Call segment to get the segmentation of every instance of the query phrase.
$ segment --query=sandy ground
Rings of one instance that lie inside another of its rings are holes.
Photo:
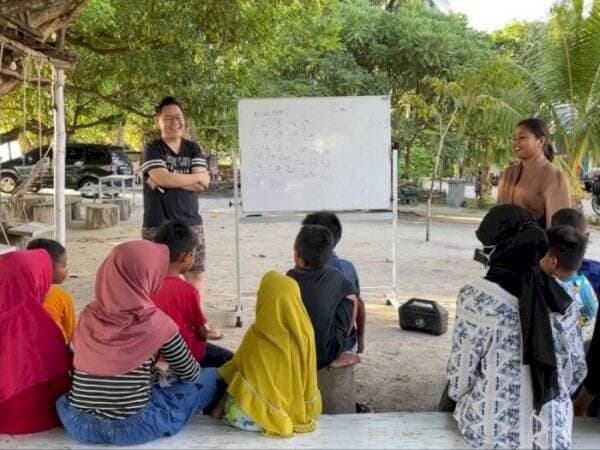
[[[416,214],[402,214],[399,224],[398,263],[399,301],[417,297],[436,300],[449,310],[449,332],[439,337],[400,330],[396,309],[386,305],[385,290],[364,294],[368,313],[366,348],[362,363],[358,366],[357,375],[359,400],[371,404],[378,412],[399,411],[430,411],[435,409],[444,385],[445,370],[452,334],[456,295],[462,284],[483,275],[483,267],[472,260],[473,249],[477,243],[474,234],[480,213],[468,212],[460,223],[444,221],[433,222],[431,243],[424,243],[425,226]],[[242,292],[249,294],[244,297],[243,328],[235,328],[235,255],[234,216],[227,199],[203,198],[201,202],[207,245],[207,285],[205,302],[210,322],[224,330],[226,336],[221,344],[232,349],[236,348],[252,318],[255,300],[254,295],[262,274],[271,269],[285,271],[292,266],[292,245],[302,216],[289,217],[281,221],[249,221],[241,224],[240,231],[241,276]],[[73,276],[64,284],[74,295],[78,312],[93,298],[95,271],[112,247],[123,241],[139,238],[142,210],[138,207],[129,221],[116,228],[101,230],[85,230],[82,223],[75,223],[68,233],[67,242],[70,270]],[[349,218],[342,217],[344,224],[344,234],[338,249],[340,255],[354,262],[358,270],[362,287],[391,285],[392,276],[391,251],[391,221],[373,220],[373,214]],[[600,232],[593,230],[589,255],[600,255]],[[465,214],[460,210],[438,208],[439,213],[448,218]]]

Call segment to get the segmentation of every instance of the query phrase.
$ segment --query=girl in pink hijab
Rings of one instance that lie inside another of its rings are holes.
[[[89,304],[81,315],[73,338],[74,356],[73,388],[57,402],[58,414],[69,435],[80,442],[97,444],[134,445],[144,443],[160,437],[173,435],[183,428],[191,416],[212,405],[220,396],[223,386],[216,369],[201,369],[182,338],[175,323],[154,305],[149,296],[160,288],[168,269],[169,255],[167,247],[147,241],[132,241],[117,246],[109,255],[99,269],[96,278],[96,300]],[[167,388],[152,385],[152,369],[159,355],[163,357],[180,381]]]
[[[3,370],[0,385],[0,434],[23,434],[44,431],[60,425],[54,406],[57,399],[70,388],[70,364],[68,351],[60,330],[41,305],[52,282],[52,264],[49,254],[43,250],[31,250],[10,253],[0,257],[0,366]]]

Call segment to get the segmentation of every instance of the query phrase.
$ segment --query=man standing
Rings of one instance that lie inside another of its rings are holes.
[[[191,270],[186,275],[186,279],[195,286],[202,296],[203,273],[205,269],[205,244],[202,218],[199,213],[198,194],[208,188],[210,181],[210,175],[207,169],[206,159],[199,144],[183,138],[185,120],[182,105],[173,97],[166,97],[155,107],[155,121],[160,130],[161,137],[149,143],[144,150],[140,171],[144,180],[144,213],[142,235],[143,239],[152,239],[157,228],[167,221],[178,221],[191,228],[198,238],[198,246],[195,252],[195,262]]]

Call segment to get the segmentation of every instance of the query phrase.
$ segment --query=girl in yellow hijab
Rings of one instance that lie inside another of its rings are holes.
[[[224,408],[223,420],[230,425],[246,430],[262,431],[266,434],[288,436],[298,433],[315,431],[316,425],[315,420],[321,413],[321,398],[317,383],[316,356],[314,333],[310,320],[301,299],[299,287],[294,279],[272,271],[263,276],[258,293],[255,322],[248,330],[233,359],[220,368],[220,374],[228,385]]]

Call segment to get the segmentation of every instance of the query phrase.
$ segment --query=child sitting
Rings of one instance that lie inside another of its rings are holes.
[[[306,308],[314,329],[317,353],[317,368],[349,365],[359,361],[357,356],[349,352],[356,343],[356,331],[355,324],[357,308],[356,288],[338,270],[325,266],[333,250],[333,237],[327,228],[319,225],[307,225],[302,227],[295,241],[294,248],[295,268],[288,271],[287,275],[296,280],[300,287],[302,300]]]
[[[585,253],[587,242],[587,237],[571,226],[551,227],[547,232],[549,244],[549,250],[540,263],[541,267],[548,275],[552,275],[560,280],[578,306],[579,311],[578,322],[583,334],[584,341],[590,340],[593,333],[594,323],[598,308],[597,298],[585,276],[577,274]]]
[[[317,379],[314,332],[306,310],[302,303],[299,287],[293,279],[271,270],[262,278],[257,297],[255,322],[248,329],[233,359],[218,370],[228,386],[227,392],[213,413],[213,417],[222,417],[226,424],[248,431],[262,431],[267,434],[285,436],[314,431],[316,427],[316,418],[320,415],[322,407]]]
[[[343,274],[345,278],[353,284],[358,301],[357,320],[357,353],[362,353],[364,349],[364,339],[366,319],[366,311],[364,303],[360,296],[360,289],[359,278],[355,266],[349,261],[339,257],[333,250],[326,264],[328,267],[332,267],[338,270]],[[333,239],[333,248],[335,249],[342,237],[342,226],[340,221],[336,214],[328,211],[321,211],[307,215],[301,225],[320,225],[325,227],[331,232]]]
[[[43,249],[49,254],[52,261],[53,269],[53,283],[45,297],[43,305],[44,308],[58,326],[67,345],[71,343],[75,327],[75,313],[73,299],[71,295],[64,289],[58,286],[64,282],[68,275],[66,250],[61,244],[53,240],[41,238],[30,241],[27,247],[28,250],[39,249]]]
[[[167,314],[178,326],[182,336],[196,360],[201,363],[201,367],[220,367],[233,357],[233,353],[226,349],[207,342],[208,330],[206,326],[207,320],[202,311],[200,297],[197,289],[190,283],[183,279],[182,275],[189,271],[194,263],[194,255],[197,245],[197,237],[186,225],[176,222],[167,222],[158,229],[154,238],[154,242],[164,244],[169,248],[170,258],[169,271],[159,291],[150,296],[158,308]]]
[[[571,208],[565,208],[558,211],[553,215],[551,225],[552,227],[561,226],[572,226],[589,239],[589,234],[585,217],[581,212]],[[579,272],[587,278],[597,296],[600,291],[600,262],[590,259],[584,258],[581,266]]]

